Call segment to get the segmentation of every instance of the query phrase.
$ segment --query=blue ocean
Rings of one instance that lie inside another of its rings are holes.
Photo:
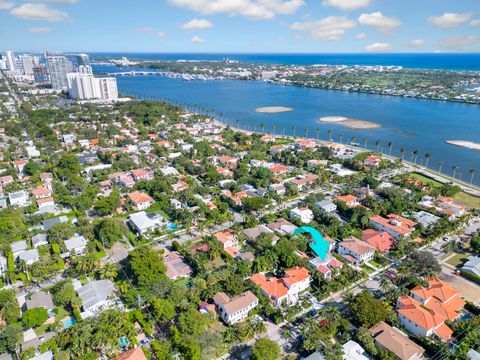
[[[124,56],[130,59],[155,60],[203,60],[218,61],[226,59],[236,60],[241,62],[258,63],[310,65],[315,64],[342,65],[370,65],[401,66],[405,68],[422,69],[434,69],[468,71],[480,71],[480,53],[414,53],[368,54],[364,53],[356,54],[254,54],[216,53],[91,53],[92,58],[120,58]]]

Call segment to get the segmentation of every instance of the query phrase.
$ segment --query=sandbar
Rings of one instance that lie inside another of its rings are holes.
[[[288,107],[278,106],[274,106],[270,107],[260,107],[255,109],[256,112],[263,113],[277,113],[293,111],[293,109]]]
[[[456,140],[447,140],[446,143],[452,145],[460,147],[462,147],[474,150],[480,151],[480,143],[470,142],[472,141]]]
[[[329,116],[325,117],[321,117],[319,120],[320,122],[329,123],[333,123],[337,124],[353,129],[361,130],[366,129],[371,129],[380,128],[381,126],[380,124],[373,122],[364,120],[352,119],[340,116]]]

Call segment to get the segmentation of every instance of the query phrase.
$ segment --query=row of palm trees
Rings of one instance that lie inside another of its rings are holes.
[[[176,102],[166,98],[162,98],[155,96],[146,96],[135,93],[130,93],[125,95],[133,96],[140,99],[146,100],[167,102],[192,112],[204,114],[215,118],[225,124],[233,126],[236,125],[236,128],[241,128],[241,123],[239,119],[234,120],[225,117],[223,113],[218,112],[213,109],[207,109],[197,104],[189,105]],[[426,152],[421,160],[420,166],[427,168],[432,155],[430,152]],[[414,149],[409,155],[410,161],[417,165],[420,153],[418,149]],[[253,131],[256,132],[258,126],[261,133],[265,133],[265,123],[261,121],[258,125],[255,121],[253,125]],[[478,171],[475,167],[469,170],[470,178],[469,184],[471,185]],[[453,179],[455,179],[458,171],[460,167],[456,165],[451,166]],[[391,156],[394,143],[391,141],[387,141],[388,155]],[[377,152],[382,152],[381,144],[381,140],[376,140],[374,144]],[[402,162],[405,158],[406,152],[406,148],[402,146],[399,150]],[[443,160],[438,162],[438,173],[442,174],[444,164]],[[327,133],[329,141],[333,141],[333,129],[328,129]],[[305,139],[309,137],[310,129],[306,126],[303,130]],[[294,138],[296,136],[297,128],[295,124],[290,127]],[[315,136],[318,141],[322,130],[318,127],[315,131]],[[275,134],[276,124],[272,122],[271,127],[271,135]],[[368,147],[368,139],[363,137],[363,145],[366,150]],[[350,143],[357,143],[357,136],[351,136]],[[342,132],[338,136],[341,144],[343,143],[344,135]],[[281,135],[285,136],[286,128],[284,124],[281,129]],[[247,122],[244,120],[243,129],[248,130]],[[422,164],[425,159],[425,165]],[[459,180],[461,180],[461,173]]]

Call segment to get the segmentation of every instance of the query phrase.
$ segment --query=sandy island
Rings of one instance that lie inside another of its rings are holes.
[[[373,129],[382,127],[380,124],[374,122],[362,120],[352,119],[344,117],[338,116],[330,116],[326,117],[322,117],[318,120],[321,122],[328,123],[334,123],[353,129],[361,130],[366,129]]]
[[[475,143],[470,141],[458,140],[447,140],[446,143],[452,145],[460,147],[462,147],[474,150],[480,151],[480,143]]]
[[[277,106],[274,106],[270,107],[260,107],[255,109],[256,112],[263,113],[277,113],[293,111],[293,109],[288,107]]]

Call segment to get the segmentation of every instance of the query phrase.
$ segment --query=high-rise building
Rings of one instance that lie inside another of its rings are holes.
[[[37,83],[42,83],[49,82],[49,78],[47,66],[43,64],[39,64],[39,65],[33,67],[33,71],[34,81]]]
[[[15,69],[15,56],[13,52],[9,51],[7,51],[6,54],[6,59],[7,69],[10,71],[14,71]]]
[[[84,74],[93,74],[93,71],[91,66],[89,65],[79,65],[78,68],[78,72]]]
[[[82,66],[90,65],[90,60],[89,55],[85,54],[78,54],[76,55],[77,61],[77,65]]]
[[[118,92],[115,78],[95,78],[92,74],[74,73],[68,74],[69,90],[70,96],[75,99],[82,100],[98,99],[108,101],[114,101],[118,99]]]
[[[73,69],[72,63],[66,58],[63,56],[46,56],[46,62],[51,82],[54,89],[58,89],[60,90],[67,89],[69,86],[67,74],[72,73]]]
[[[29,55],[20,55],[18,58],[18,69],[22,71],[24,75],[31,76],[33,75],[33,68],[35,65],[35,60],[33,56]]]
[[[100,84],[101,98],[104,100],[117,100],[118,98],[118,93],[117,82],[115,77],[106,77],[104,78],[100,78],[98,79]]]

